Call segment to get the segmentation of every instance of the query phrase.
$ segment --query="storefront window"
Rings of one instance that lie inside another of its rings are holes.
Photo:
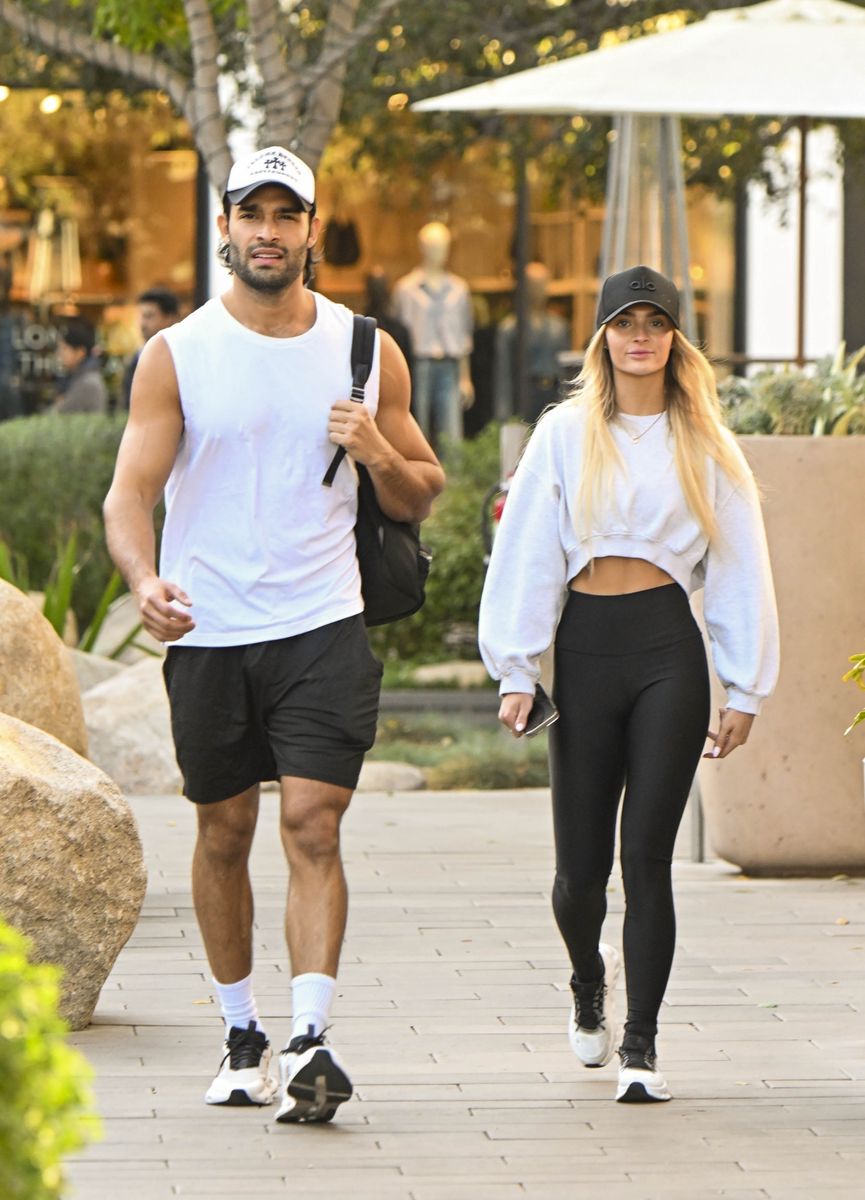
[[[36,89],[4,87],[0,89],[0,418],[42,410],[52,404],[57,392],[56,333],[62,321],[76,314],[85,317],[96,327],[101,363],[112,401],[117,400],[124,361],[140,344],[135,300],[142,291],[157,285],[176,292],[183,312],[190,309],[194,292],[196,155],[186,125],[174,116],[167,97],[153,93],[131,98],[117,91],[95,98],[80,91],[50,92]]]

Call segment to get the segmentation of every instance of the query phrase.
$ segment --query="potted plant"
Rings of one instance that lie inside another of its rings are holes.
[[[837,355],[809,370],[762,371],[751,378],[725,380],[720,389],[724,410],[760,485],[779,610],[781,633],[781,671],[778,687],[756,721],[748,746],[722,762],[703,761],[699,773],[709,839],[715,853],[754,874],[865,872],[865,809],[862,802],[862,766],[854,745],[841,735],[847,715],[834,664],[844,660],[861,632],[861,598],[865,591],[865,554],[851,548],[850,514],[865,511],[863,444],[857,434],[865,433],[865,379],[858,371],[865,349],[849,357],[842,346]],[[714,709],[725,703],[721,687],[713,680]]]

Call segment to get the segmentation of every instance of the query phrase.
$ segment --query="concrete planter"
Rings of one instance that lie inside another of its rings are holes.
[[[822,874],[840,872],[865,873],[865,816],[862,757],[865,746],[865,728],[843,736],[859,698],[854,688],[840,682],[850,655],[865,646],[865,439],[784,437],[739,439],[764,493],[764,511],[778,599],[781,629],[781,673],[777,691],[756,720],[749,743],[722,763],[702,762],[699,775],[710,844],[714,852],[752,874]],[[713,679],[713,712],[724,702],[720,685]]]

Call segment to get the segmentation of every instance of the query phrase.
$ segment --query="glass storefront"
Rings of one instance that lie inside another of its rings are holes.
[[[196,194],[197,157],[185,125],[174,116],[166,97],[151,93],[131,99],[118,91],[96,98],[79,91],[57,92],[0,86],[0,418],[42,410],[52,404],[57,394],[56,336],[62,321],[78,314],[95,325],[101,363],[112,401],[117,397],[123,362],[140,345],[135,298],[149,287],[160,286],[176,292],[183,312],[191,307],[195,290]]]

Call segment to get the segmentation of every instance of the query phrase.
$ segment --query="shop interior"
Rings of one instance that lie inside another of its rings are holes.
[[[57,381],[56,328],[65,315],[85,315],[96,327],[110,394],[115,397],[124,362],[140,346],[135,298],[154,285],[175,291],[183,314],[221,280],[216,263],[203,281],[197,248],[207,235],[196,215],[202,208],[197,156],[188,130],[159,92],[129,98],[117,91],[96,99],[77,92],[0,87],[0,419],[50,407]],[[509,161],[501,147],[480,143],[457,161],[445,162],[421,179],[407,166],[398,178],[380,179],[372,165],[353,161],[347,140],[335,137],[319,170],[319,211],[324,227],[315,287],[359,312],[365,306],[367,276],[379,270],[392,285],[416,265],[418,230],[429,221],[442,221],[453,235],[447,268],[469,283],[474,317],[475,414],[467,418],[467,432],[481,427],[494,412],[496,330],[514,309],[513,254],[516,203]],[[547,308],[565,323],[571,351],[580,352],[593,332],[604,209],[554,189],[530,164],[529,258],[546,267]],[[732,349],[734,273],[733,206],[696,191],[688,195],[692,275],[696,293],[700,337],[718,357]]]

